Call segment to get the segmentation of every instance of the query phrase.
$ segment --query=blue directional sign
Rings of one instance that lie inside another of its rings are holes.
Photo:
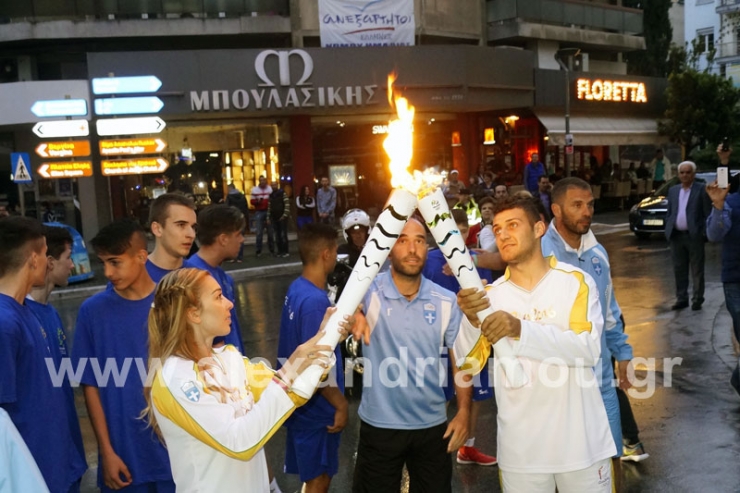
[[[25,183],[32,183],[33,180],[31,172],[31,161],[28,153],[11,153],[11,164],[13,181],[20,184]]]
[[[38,117],[53,117],[76,116],[86,116],[88,112],[87,107],[87,101],[84,99],[64,99],[60,100],[40,100],[35,102],[30,110]]]
[[[94,100],[95,113],[98,115],[114,115],[135,114],[158,113],[162,108],[164,104],[161,99],[155,96],[147,97],[134,97],[112,98],[103,98]]]
[[[100,78],[92,78],[92,85],[93,93],[97,95],[115,94],[147,93],[156,91],[161,87],[162,83],[156,76],[148,76],[114,77]]]

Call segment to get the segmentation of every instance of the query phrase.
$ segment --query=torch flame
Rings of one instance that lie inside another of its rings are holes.
[[[407,99],[394,94],[393,85],[396,78],[395,74],[389,74],[388,79],[388,97],[391,107],[395,108],[397,115],[397,119],[392,119],[389,123],[387,136],[383,144],[384,148],[390,159],[391,184],[393,188],[403,188],[415,194],[417,193],[418,187],[413,177],[408,170],[413,154],[413,121],[415,108],[409,104]]]
[[[393,87],[397,75],[393,73],[388,76],[388,96],[389,104],[396,110],[397,118],[389,121],[387,136],[382,145],[390,159],[391,184],[393,188],[402,188],[421,197],[433,192],[442,181],[442,177],[432,170],[428,170],[423,173],[416,171],[412,174],[407,170],[413,157],[413,121],[415,113],[415,107],[410,105],[407,99],[396,94]]]

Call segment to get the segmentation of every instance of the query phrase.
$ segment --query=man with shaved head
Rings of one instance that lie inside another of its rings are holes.
[[[446,362],[442,355],[449,349],[450,353],[460,325],[461,313],[455,302],[454,294],[423,277],[422,273],[427,257],[426,230],[420,222],[411,218],[405,226],[390,253],[391,269],[376,277],[364,299],[368,329],[363,348],[364,369],[362,400],[359,409],[361,423],[353,492],[399,491],[404,463],[408,469],[411,491],[450,492],[452,471],[451,452],[459,449],[466,441],[472,391],[471,386],[455,385],[458,397],[458,413],[448,425],[443,385],[446,378]]]
[[[91,297],[82,304],[77,317],[72,357],[76,375],[80,377],[87,408],[98,445],[99,456],[98,485],[103,492],[125,488],[134,491],[175,492],[167,451],[140,416],[146,405],[143,390],[144,383],[136,368],[146,369],[148,358],[148,332],[147,323],[156,285],[147,271],[147,244],[144,231],[138,223],[130,220],[119,220],[101,229],[91,241],[93,249],[104,266],[104,274],[110,283],[110,288]],[[101,370],[113,365],[122,378],[101,378]],[[124,372],[126,366],[131,370]]]

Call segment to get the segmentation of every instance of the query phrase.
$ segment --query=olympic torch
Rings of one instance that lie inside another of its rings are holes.
[[[411,161],[413,151],[412,146],[414,108],[408,104],[407,100],[400,98],[394,102],[399,119],[390,121],[388,135],[383,145],[389,155],[393,179],[391,183],[394,188],[367,241],[343,291],[336,305],[337,309],[326,324],[325,334],[318,343],[336,348],[340,337],[338,324],[347,315],[352,315],[362,300],[370,285],[387,258],[408,219],[417,207],[417,184],[406,170]],[[316,366],[310,366],[293,382],[292,391],[305,398],[310,398],[320,381],[322,369]],[[393,78],[389,78],[389,100],[391,99]]]
[[[474,287],[482,289],[483,285],[469,252],[450,213],[445,197],[439,188],[435,191],[419,198],[419,210],[460,285],[464,289]],[[518,388],[527,384],[527,377],[509,342],[506,338],[502,338],[493,347],[496,358],[501,362],[506,377],[513,388]],[[490,308],[478,312],[477,317],[481,322],[494,311]],[[465,361],[460,360],[459,367]]]

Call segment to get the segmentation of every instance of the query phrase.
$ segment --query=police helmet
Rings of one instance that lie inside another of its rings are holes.
[[[341,221],[341,225],[345,241],[350,242],[348,231],[361,227],[365,227],[368,232],[370,231],[370,217],[366,212],[360,209],[351,209],[345,213]]]

